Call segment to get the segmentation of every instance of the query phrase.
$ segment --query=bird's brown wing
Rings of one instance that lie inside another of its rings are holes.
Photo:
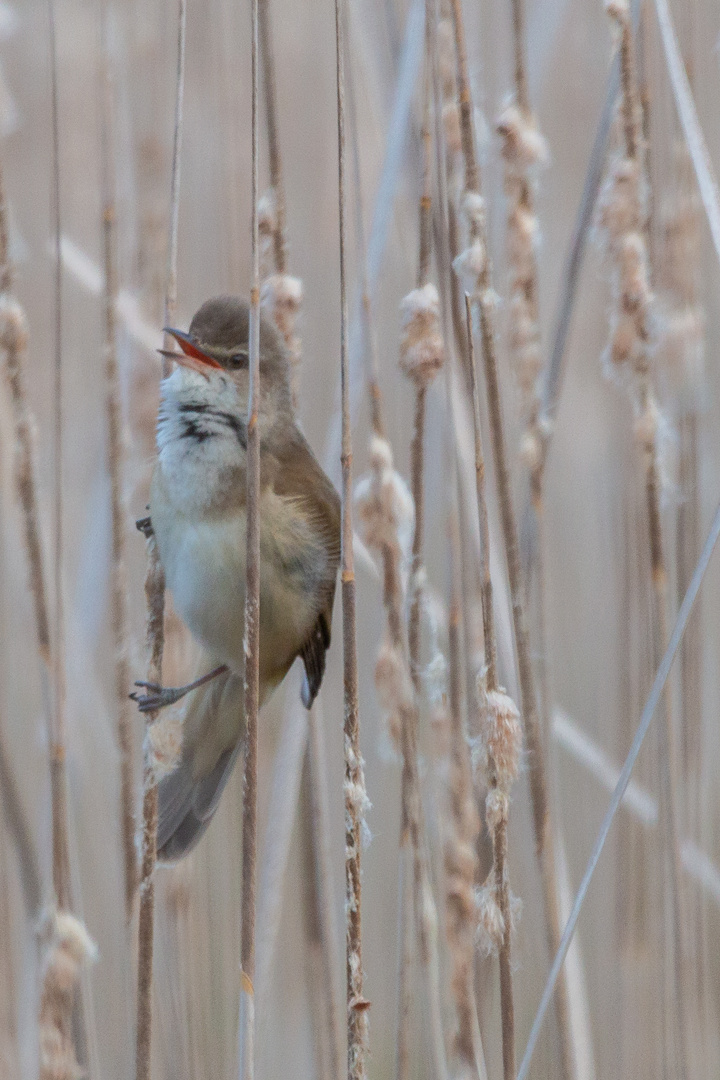
[[[295,430],[290,439],[283,440],[282,456],[277,457],[272,482],[277,494],[298,501],[304,515],[312,525],[326,557],[318,559],[320,579],[311,584],[317,595],[317,614],[311,630],[298,652],[304,663],[306,677],[302,691],[303,704],[309,709],[317,695],[325,670],[326,652],[330,645],[332,616],[337,574],[340,561],[341,529],[340,499],[334,487],[317,461],[308,443],[299,431]]]

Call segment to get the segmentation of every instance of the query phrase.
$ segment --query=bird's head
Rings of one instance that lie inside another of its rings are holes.
[[[220,296],[206,301],[194,315],[187,333],[171,328],[165,330],[179,345],[181,352],[161,351],[175,361],[182,369],[201,375],[207,385],[196,388],[209,397],[220,396],[224,398],[234,391],[237,396],[237,405],[240,411],[247,411],[249,392],[249,333],[250,311],[247,302],[235,296]],[[260,319],[260,422],[271,425],[291,412],[291,399],[289,365],[283,342],[278,332],[265,318]]]

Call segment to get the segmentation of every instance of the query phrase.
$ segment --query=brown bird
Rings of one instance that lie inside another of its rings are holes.
[[[135,696],[142,710],[165,706],[190,692],[183,721],[183,745],[180,763],[159,785],[158,857],[167,860],[179,859],[193,847],[209,824],[244,738],[243,682],[246,533],[246,427],[249,389],[248,352],[249,308],[243,300],[229,296],[210,299],[196,312],[187,334],[168,329],[183,351],[172,355],[178,366],[162,383],[157,433],[158,458],[151,485],[150,520],[174,606],[204,651],[203,675],[186,687],[165,689],[138,682],[152,692]],[[260,704],[282,680],[298,655],[306,668],[301,700],[310,708],[324,675],[340,551],[340,499],[296,424],[291,397],[288,361],[282,340],[270,323],[260,320],[260,396],[261,484],[260,507]]]

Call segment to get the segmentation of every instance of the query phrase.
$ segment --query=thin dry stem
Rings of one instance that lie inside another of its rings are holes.
[[[411,446],[410,485],[415,514],[410,572],[407,660],[411,681],[407,686],[398,707],[402,759],[400,860],[403,889],[407,883],[406,864],[412,866],[413,907],[420,961],[431,1014],[430,1038],[437,1074],[446,1075],[445,1049],[440,1016],[435,908],[428,871],[418,761],[418,702],[421,689],[420,652],[425,495],[424,472],[425,417],[428,387],[444,362],[444,347],[440,331],[438,294],[429,280],[432,249],[432,147],[431,108],[434,11],[430,0],[425,7],[425,72],[423,92],[422,157],[422,188],[419,203],[419,245],[416,290],[403,300],[404,331],[400,359],[401,368],[415,385],[415,417]],[[400,991],[398,1049],[398,1079],[402,1079],[409,1066],[410,1012],[407,996],[412,993],[409,966],[411,960],[410,937],[403,922],[411,911],[408,903],[400,908]],[[391,636],[394,600],[388,596],[387,612]],[[404,646],[398,639],[393,643],[398,656],[404,656]],[[385,564],[385,583],[389,584],[387,560]]]
[[[536,852],[541,872],[547,941],[553,956],[560,942],[560,925],[553,835],[549,809],[547,775],[522,590],[516,519],[513,506],[500,393],[495,334],[495,300],[492,285],[484,213],[478,198],[480,194],[480,178],[474,148],[473,116],[460,0],[452,0],[455,37],[462,145],[465,169],[465,197],[470,245],[479,245],[479,251],[470,264],[477,268],[472,296],[479,318],[494,457],[508,572],[523,717],[529,754],[529,773]],[[561,973],[556,992],[556,1010],[561,1037],[562,1073],[566,1080],[573,1076],[572,1041],[569,1019],[569,1003],[566,977]],[[467,273],[468,261],[462,261],[459,268]]]
[[[363,768],[359,739],[358,690],[352,503],[352,445],[349,388],[348,353],[348,314],[346,276],[346,208],[344,26],[340,0],[335,0],[336,71],[337,107],[341,337],[340,346],[342,429],[341,443],[342,489],[342,550],[341,569],[343,624],[345,798],[346,938],[347,1048],[347,1080],[366,1080],[368,1002],[363,995],[361,876],[361,825],[366,802]]]
[[[297,405],[297,372],[301,357],[300,339],[295,332],[302,301],[302,285],[299,279],[291,277],[287,272],[287,250],[285,194],[278,128],[275,69],[270,12],[270,0],[260,0],[258,14],[259,47],[262,61],[269,155],[270,179],[270,192],[262,199],[262,213],[259,208],[259,258],[262,274],[260,301],[263,308],[267,309],[285,341],[291,363],[291,378],[293,398]],[[271,248],[274,273],[270,274],[268,265]]]
[[[152,980],[154,929],[154,872],[156,861],[156,841],[158,810],[157,781],[150,738],[146,736],[144,750],[142,826],[139,889],[138,950],[136,1019],[136,1080],[150,1080],[152,1020]],[[162,670],[165,577],[154,537],[148,539],[148,565],[145,584],[148,615],[146,633],[148,652],[147,681],[161,684]],[[148,714],[148,728],[157,720],[158,712]]]
[[[274,54],[270,13],[270,0],[260,0],[258,10],[258,20],[259,44],[262,61],[269,159],[270,182],[273,195],[274,222],[273,239],[275,270],[277,274],[285,274],[287,263],[287,246],[285,220],[285,196],[281,155],[278,128]]]
[[[327,899],[329,888],[323,854],[327,847],[327,817],[322,813],[323,797],[317,786],[324,767],[318,756],[320,749],[317,718],[313,715],[309,718],[300,791],[301,814],[306,825],[305,843],[314,867],[305,897],[306,905],[312,906],[306,913],[308,960],[318,1063],[321,1074],[337,1074],[339,1047],[333,974],[332,949],[333,945]],[[259,48],[262,63],[269,157],[272,214],[270,222],[274,275],[265,277],[261,286],[261,300],[269,309],[276,326],[283,336],[292,362],[293,396],[297,405],[297,372],[301,357],[301,342],[294,329],[302,295],[301,282],[287,276],[287,244],[284,181],[278,128],[274,54],[269,0],[260,0],[258,11]]]
[[[629,10],[624,2],[614,2],[607,8],[619,31],[621,86],[620,110],[623,122],[622,158],[615,163],[603,212],[614,275],[614,290],[618,311],[614,316],[614,334],[610,352],[615,365],[621,368],[636,414],[636,433],[644,467],[652,593],[652,637],[653,665],[657,670],[668,640],[667,609],[667,574],[662,533],[660,456],[658,438],[658,411],[652,379],[649,348],[653,333],[650,270],[645,234],[646,225],[645,172],[637,68]],[[677,798],[677,761],[672,714],[672,697],[667,688],[663,698],[664,721],[659,736],[661,814],[665,829],[666,855],[669,867],[671,940],[674,986],[673,998],[678,1006],[667,1013],[663,1027],[666,1062],[677,1051],[682,1076],[689,1076],[687,994],[690,984],[686,969],[684,899],[681,866]]]
[[[251,280],[249,343],[249,369],[250,375],[247,422],[247,531],[244,634],[244,711],[246,722],[243,804],[241,982],[242,1043],[241,1080],[253,1080],[255,1073],[255,1010],[254,1006],[257,826],[258,717],[260,682],[260,438],[259,415],[260,391],[260,287],[258,189],[259,162],[258,143],[258,71],[259,61],[258,38],[258,0],[251,0],[252,145],[251,192]]]
[[[469,369],[471,380],[473,410],[476,486],[480,543],[481,581],[481,594],[487,688],[493,690],[498,688],[497,665],[497,647],[493,603],[493,589],[490,571],[490,552],[489,525],[486,496],[485,464],[481,430],[480,407],[472,328],[471,302],[469,295],[465,294],[467,336],[469,352]]]
[[[112,547],[111,576],[111,623],[115,654],[115,701],[120,759],[120,820],[125,879],[126,916],[130,919],[137,877],[137,863],[134,843],[132,717],[128,688],[130,681],[129,673],[125,559],[126,539],[123,484],[124,446],[116,339],[117,263],[116,216],[114,185],[114,163],[112,151],[114,128],[113,88],[107,24],[107,8],[104,1],[101,6],[101,55],[100,88],[102,108],[101,139],[101,177],[104,278],[104,352],[106,379],[107,452],[111,494]]]
[[[64,639],[63,580],[63,426],[62,301],[62,266],[60,248],[61,229],[60,208],[59,140],[57,61],[54,2],[49,0],[49,15],[51,68],[52,170],[52,211],[55,264],[54,285],[54,427],[53,436],[54,482],[54,644],[52,655],[53,699],[50,740],[50,761],[52,812],[53,885],[57,902],[61,910],[71,910],[66,762]]]
[[[459,567],[459,541],[456,517],[454,513],[450,523],[450,537],[452,590],[449,615],[449,717],[450,759],[447,786],[450,813],[444,847],[446,933],[451,965],[450,981],[457,1023],[453,1041],[453,1054],[458,1075],[479,1078],[484,1075],[483,1053],[479,1032],[474,989],[474,971],[476,922],[475,885],[477,874],[477,842],[480,826],[472,778],[470,758],[462,706],[462,663]]]
[[[342,1074],[341,1030],[336,1005],[338,998],[333,958],[334,926],[329,858],[328,815],[325,794],[321,721],[316,706],[308,716],[308,737],[301,788],[301,816],[303,829],[306,875],[305,917],[307,940],[308,985],[314,1029],[319,1080],[332,1080]]]
[[[136,1080],[150,1080],[152,1019],[152,984],[154,921],[154,873],[156,858],[158,803],[157,778],[151,739],[146,735],[144,752],[141,860],[139,887],[137,1016],[136,1025]],[[172,326],[177,302],[177,261],[181,149],[182,144],[186,25],[186,0],[179,0],[178,17],[178,41],[168,254],[164,315],[164,326]],[[162,684],[162,663],[164,644],[165,577],[155,542],[152,536],[148,542],[148,565],[145,584],[147,607],[148,682]],[[170,361],[164,356],[162,362],[162,376],[170,375]],[[148,730],[157,719],[158,712],[147,713]],[[166,334],[165,348],[170,349],[175,342]]]
[[[485,492],[485,471],[480,420],[480,409],[474,351],[470,297],[466,294],[465,298],[470,372],[472,387],[475,451],[476,485],[480,538],[481,590],[485,655],[485,686],[490,693],[498,690],[497,665],[497,647],[494,616],[492,582],[490,573],[488,516]],[[511,950],[511,918],[509,880],[507,861],[507,815],[502,813],[492,833],[495,880],[495,898],[503,919],[504,930],[498,951],[499,955],[501,993],[500,997],[504,1076],[505,1080],[515,1080],[515,1029]],[[490,787],[497,789],[497,762],[490,760]]]
[[[31,919],[35,919],[39,912],[42,897],[40,876],[36,850],[29,824],[18,789],[5,743],[3,730],[0,725],[0,802],[8,835],[11,837],[20,868],[20,877],[27,914]]]

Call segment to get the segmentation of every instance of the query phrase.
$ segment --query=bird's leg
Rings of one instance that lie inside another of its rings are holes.
[[[140,711],[144,713],[159,710],[178,701],[191,691],[207,683],[228,670],[227,665],[223,664],[203,676],[186,685],[179,687],[168,687],[164,688],[154,683],[142,681],[136,681],[134,685],[149,690],[149,694],[130,693],[130,698],[136,702]]]

